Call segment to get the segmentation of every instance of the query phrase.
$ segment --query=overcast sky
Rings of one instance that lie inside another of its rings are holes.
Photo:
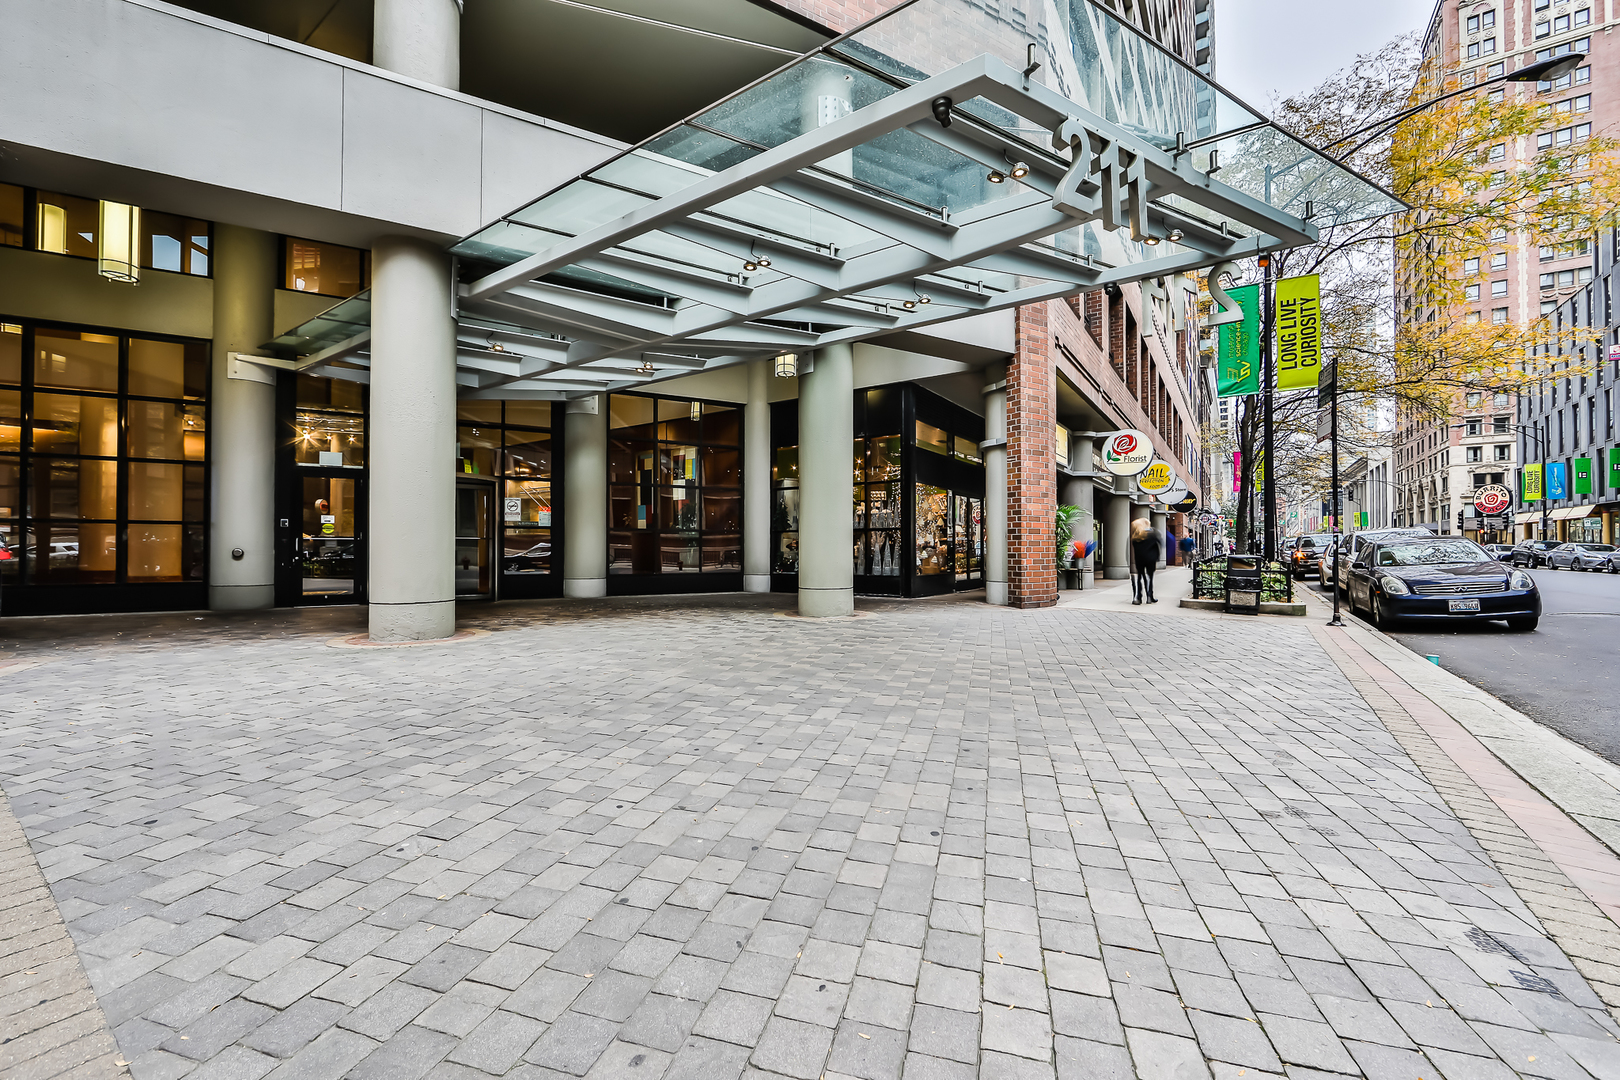
[[[1370,52],[1400,33],[1420,28],[1432,12],[1433,0],[1362,0],[1344,5],[1320,0],[1215,0],[1217,81],[1269,116],[1273,103],[1317,84],[1327,75],[1348,65],[1358,54]]]

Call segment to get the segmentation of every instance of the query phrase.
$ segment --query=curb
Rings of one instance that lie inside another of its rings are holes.
[[[1620,857],[1620,768],[1537,722],[1461,677],[1433,664],[1341,607],[1347,633],[1403,682],[1459,724],[1517,776]],[[1312,592],[1312,598],[1330,608],[1331,602]]]

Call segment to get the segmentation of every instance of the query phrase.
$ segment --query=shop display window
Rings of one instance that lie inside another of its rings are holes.
[[[741,413],[735,406],[634,394],[613,394],[608,398],[609,573],[615,575],[693,575],[741,572]],[[796,530],[796,501],[791,516]]]
[[[26,585],[204,584],[207,505],[207,344],[20,323],[0,325],[0,540],[0,582]],[[24,381],[24,355],[32,356]]]

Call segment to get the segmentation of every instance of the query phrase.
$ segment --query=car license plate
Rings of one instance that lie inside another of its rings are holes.
[[[1477,599],[1453,599],[1449,601],[1449,611],[1454,612],[1480,612],[1480,601]]]

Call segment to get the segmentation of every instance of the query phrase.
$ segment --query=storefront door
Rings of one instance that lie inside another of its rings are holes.
[[[461,481],[457,483],[456,502],[455,589],[457,598],[494,598],[493,548],[495,487],[492,483],[477,481]]]
[[[982,533],[982,500],[956,494],[953,498],[953,547],[956,589],[978,588],[982,583],[983,540]]]
[[[299,580],[302,604],[363,602],[365,589],[364,544],[364,481],[360,476],[302,472],[301,520],[292,543],[294,548],[293,568]]]

